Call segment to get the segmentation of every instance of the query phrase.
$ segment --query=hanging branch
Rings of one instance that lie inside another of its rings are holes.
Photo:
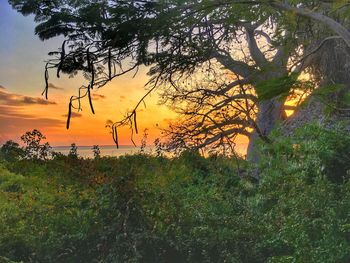
[[[134,117],[134,125],[136,134],[138,134],[137,121],[136,110],[134,110],[134,115],[133,113]]]
[[[119,147],[118,136],[117,127],[113,127],[112,132],[113,139],[117,147],[118,149]]]
[[[90,88],[93,89],[95,81],[95,71],[94,66],[92,61],[91,63],[91,77]]]
[[[87,66],[89,71],[91,71],[91,63],[90,56],[89,47],[86,52],[87,62]]]
[[[90,90],[90,86],[88,86],[87,89],[88,98],[90,107],[93,114],[95,114],[94,107],[93,106],[91,94]]]
[[[70,121],[72,112],[72,105],[73,95],[70,99],[68,110],[67,120],[66,125],[66,129],[69,129],[70,125]]]
[[[137,146],[133,138],[134,138],[134,129],[131,128],[131,136],[130,137],[131,141],[135,147]],[[132,127],[132,119],[130,119],[130,127]]]
[[[81,109],[81,99],[88,97],[90,107],[93,114],[95,114],[95,110],[94,110],[92,98],[91,93],[91,87],[89,84],[87,87],[83,85],[79,89],[78,95],[76,96],[71,96],[69,106],[69,112],[68,112],[66,128],[69,129],[70,125],[70,121],[72,110],[73,109],[77,109],[79,112]],[[129,72],[133,70],[138,67],[137,63],[128,69],[120,73],[116,74],[112,76],[111,80],[103,78],[100,78],[96,80],[95,79],[91,80],[90,85],[93,80],[93,83],[96,87],[97,89],[105,85],[110,81],[116,77],[120,76]],[[76,108],[73,104],[74,101],[78,101],[78,105]],[[82,90],[85,90],[85,93],[82,93]],[[118,136],[117,135],[116,140],[118,140]]]
[[[66,41],[67,40],[63,41],[61,49],[61,55],[59,64],[57,68],[57,78],[60,78],[60,72],[64,61],[65,53],[65,45]]]
[[[48,81],[49,77],[48,72],[48,62],[45,67],[45,71],[44,75],[45,81],[45,86],[44,90],[41,95],[45,94],[45,97],[47,101],[48,99],[48,93],[49,85]]]
[[[111,63],[112,61],[111,48],[109,48],[108,53],[108,72],[109,80],[113,79],[112,78],[112,74]]]
[[[138,134],[137,119],[136,112],[139,107],[142,103],[146,103],[143,101],[157,88],[163,72],[160,72],[157,76],[156,78],[153,78],[144,85],[147,86],[151,83],[153,82],[152,86],[148,91],[138,102],[134,108],[125,118],[120,121],[114,123],[110,126],[113,133],[113,129],[127,125],[129,125],[129,126],[131,130],[131,141],[135,147],[136,145],[133,138],[134,136],[134,129],[137,135]]]

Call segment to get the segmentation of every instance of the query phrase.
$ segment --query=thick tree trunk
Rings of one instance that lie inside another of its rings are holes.
[[[347,132],[350,132],[350,112],[349,103],[346,98],[350,91],[350,48],[340,40],[333,40],[328,42],[322,47],[318,53],[314,55],[312,68],[316,74],[314,74],[319,80],[321,84],[314,94],[308,99],[307,103],[285,122],[283,126],[282,131],[285,136],[289,136],[293,134],[295,130],[309,123],[317,123],[328,129],[331,129],[341,123]],[[333,84],[340,84],[339,88],[335,90],[330,89]]]
[[[273,99],[269,100],[261,101],[258,105],[258,112],[256,122],[257,126],[250,139],[247,152],[247,160],[253,163],[257,163],[260,158],[259,154],[256,148],[258,138],[266,139],[273,129],[275,128],[277,123],[282,120],[283,114],[283,108],[284,102],[279,99]]]

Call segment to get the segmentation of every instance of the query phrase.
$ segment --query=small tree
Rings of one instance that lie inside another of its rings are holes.
[[[14,160],[23,158],[24,154],[24,150],[19,147],[19,144],[11,140],[9,140],[3,144],[0,151],[1,153],[2,158],[3,158],[6,160]]]
[[[148,129],[145,129],[143,133],[143,136],[141,140],[140,153],[141,154],[145,154],[145,150],[147,145]]]
[[[50,146],[48,142],[42,144],[42,141],[46,139],[46,138],[39,130],[35,129],[34,130],[26,132],[25,134],[21,136],[21,139],[25,145],[24,150],[24,156],[26,159],[39,160],[47,160],[51,155],[51,151],[52,147]]]
[[[92,149],[94,156],[95,159],[100,158],[100,149],[98,145],[93,145]]]
[[[163,156],[162,155],[163,149],[163,145],[160,139],[158,138],[157,137],[154,141],[155,152],[157,157]]]
[[[68,156],[70,158],[72,158],[77,159],[78,157],[77,148],[78,150],[78,148],[75,143],[72,143],[71,146]]]

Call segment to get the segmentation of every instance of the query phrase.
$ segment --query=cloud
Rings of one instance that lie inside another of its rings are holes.
[[[108,119],[106,121],[106,125],[112,125],[114,122],[112,120]]]
[[[64,130],[65,122],[61,120],[46,118],[17,118],[0,116],[0,144],[9,139],[15,140],[16,139],[27,131],[34,130],[32,129],[37,129],[45,132],[53,128],[58,128]]]
[[[41,105],[57,104],[54,102],[47,101],[43,99],[11,93],[4,87],[0,85],[0,140],[2,141],[7,138],[13,139],[26,131],[31,130],[34,128],[41,130],[46,130],[52,128],[57,128],[64,127],[65,123],[63,120],[45,117],[44,112],[42,117],[41,115],[38,116],[31,113],[31,108],[27,108],[35,105],[41,107]]]
[[[58,124],[65,123],[64,121],[55,119],[46,118],[38,117],[39,116],[23,113],[20,111],[24,109],[20,107],[9,107],[0,105],[0,123],[3,124],[2,120],[6,119],[10,119],[13,121],[14,125],[18,119],[21,122],[26,120],[31,121],[47,121],[50,123],[54,123]]]
[[[0,143],[5,140],[10,139],[15,139],[15,137],[20,135],[26,131],[31,130],[34,128],[41,130],[46,130],[49,128],[55,128],[64,127],[66,121],[55,119],[42,117],[29,114],[25,113],[22,113],[23,107],[4,106],[0,105]]]
[[[92,98],[95,100],[104,99],[106,96],[99,94],[92,94]]]
[[[72,112],[71,114],[71,118],[78,118],[82,117],[82,114],[76,112]],[[61,115],[64,117],[68,117],[68,114],[63,114],[65,115]]]
[[[0,133],[5,132],[3,131],[9,132],[16,131],[24,127],[28,130],[30,130],[34,128],[48,127],[52,128],[53,127],[64,127],[64,126],[66,122],[61,120],[54,119],[48,118],[35,118],[37,117],[29,118],[22,118],[5,116],[0,116],[0,120],[2,125],[0,127]]]
[[[22,113],[20,112],[21,108],[14,107],[2,106],[0,104],[0,120],[2,116],[3,117],[18,118],[31,119],[35,118],[35,116],[27,114]]]
[[[54,83],[49,83],[48,86],[50,89],[63,90],[65,89],[60,87],[59,87],[53,84]]]
[[[13,106],[20,106],[37,104],[42,105],[48,105],[55,104],[57,103],[51,101],[45,100],[41,98],[27,96],[11,93],[10,93],[2,86],[1,85],[0,92],[0,104],[4,105]]]

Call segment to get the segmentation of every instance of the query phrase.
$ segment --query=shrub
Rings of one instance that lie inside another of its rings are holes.
[[[46,137],[39,131],[35,129],[34,130],[26,132],[25,134],[21,136],[21,139],[25,145],[24,150],[26,159],[35,160],[47,160],[50,156],[51,147],[48,142],[42,144],[42,141],[46,139]]]
[[[348,212],[350,207],[348,172],[350,168],[350,137],[340,129],[329,130],[316,125],[309,125],[301,129],[291,138],[284,138],[278,135],[274,144],[264,149],[264,157],[261,164],[262,178],[256,198],[256,208],[259,212],[260,223],[265,227],[262,247],[271,262],[349,262],[350,254],[349,231],[348,227],[350,220]]]
[[[275,134],[273,144],[261,146],[262,156],[259,166],[261,178],[258,183],[248,178],[249,165],[241,160],[234,160],[221,156],[211,156],[206,159],[194,152],[184,152],[179,157],[170,159],[141,154],[117,158],[101,157],[94,160],[61,156],[42,162],[33,162],[29,160],[19,160],[5,163],[9,170],[0,165],[0,255],[12,260],[28,262],[167,262],[241,262],[245,263],[280,262],[350,262],[350,183],[349,176],[350,137],[339,129],[328,130],[316,125],[309,125],[288,138]]]
[[[3,144],[0,151],[1,153],[1,157],[6,160],[9,161],[14,161],[23,158],[24,154],[24,150],[19,147],[19,144],[11,140],[9,140]]]

